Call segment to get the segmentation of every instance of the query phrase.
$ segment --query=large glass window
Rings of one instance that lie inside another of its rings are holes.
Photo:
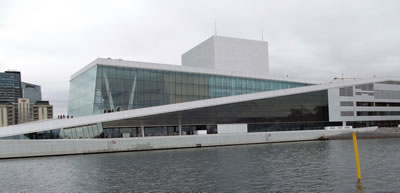
[[[69,115],[78,116],[90,114],[93,114],[95,95],[95,90],[97,70],[96,66],[83,73],[79,76],[72,79],[70,83],[70,87],[68,113]]]
[[[100,113],[111,111],[133,109],[168,104],[235,95],[303,86],[308,84],[301,83],[271,80],[203,74],[167,71],[162,71],[134,68],[97,65],[72,80],[70,85],[69,114],[77,116]]]
[[[248,123],[250,132],[273,130],[283,130],[287,129],[296,130],[310,129],[311,127],[315,129],[323,129],[323,125],[329,123],[328,103],[327,90],[321,91],[278,97],[270,98],[209,107],[182,111],[130,119],[123,122],[119,121],[105,123],[104,128],[108,125],[128,126],[153,125],[176,125],[180,123],[184,125],[228,124],[233,123]],[[130,125],[123,125],[128,123]],[[250,125],[255,125],[254,127]]]

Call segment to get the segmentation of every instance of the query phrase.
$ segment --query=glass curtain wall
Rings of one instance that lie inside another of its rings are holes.
[[[68,114],[71,115],[76,116],[89,115],[93,114],[94,97],[95,93],[96,76],[97,66],[95,66],[90,69],[79,76],[75,78],[70,81]]]
[[[17,102],[17,98],[22,98],[21,76],[20,72],[7,71],[3,73],[0,73],[0,101],[9,102]]]
[[[98,65],[71,81],[69,115],[78,116],[103,113],[163,105],[228,96],[275,90],[304,86],[309,85],[305,83],[249,78],[233,77],[228,76],[204,74],[181,72],[143,69],[124,67],[119,67]]]

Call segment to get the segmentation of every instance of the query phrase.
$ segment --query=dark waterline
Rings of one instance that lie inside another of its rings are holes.
[[[0,182],[1,192],[113,192],[130,191],[141,192],[145,191],[162,192],[262,192],[270,191],[293,192],[397,192],[400,188],[400,155],[398,151],[400,147],[400,139],[365,139],[359,141],[359,146],[362,177],[361,185],[357,183],[352,140],[317,141],[254,145],[156,151],[66,156],[0,160]]]

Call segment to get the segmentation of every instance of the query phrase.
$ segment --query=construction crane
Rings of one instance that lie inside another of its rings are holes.
[[[341,78],[335,77],[334,76],[333,80],[353,80],[362,79],[360,78],[344,78],[344,74],[343,73]],[[374,77],[375,79],[375,76]]]

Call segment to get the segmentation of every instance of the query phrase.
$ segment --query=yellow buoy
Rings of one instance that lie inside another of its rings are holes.
[[[361,181],[361,175],[360,166],[359,157],[358,148],[356,134],[354,131],[352,134],[354,148],[355,158],[357,170],[357,175],[358,181]]]

